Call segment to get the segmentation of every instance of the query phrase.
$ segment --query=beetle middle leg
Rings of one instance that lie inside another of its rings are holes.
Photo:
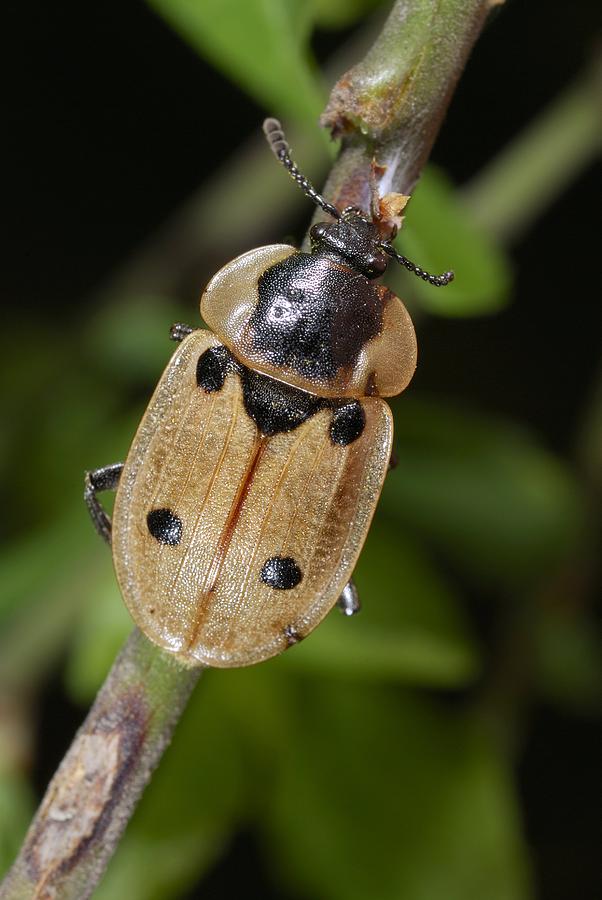
[[[351,579],[345,586],[336,604],[341,612],[346,616],[353,616],[360,612],[361,606],[357,589],[353,579]]]
[[[107,490],[116,490],[123,468],[124,464],[120,462],[85,472],[84,498],[94,526],[101,537],[110,545],[112,528],[111,519],[97,498],[97,493]]]
[[[185,323],[175,323],[171,326],[169,335],[171,340],[178,342],[180,342],[195,330],[197,330]]]

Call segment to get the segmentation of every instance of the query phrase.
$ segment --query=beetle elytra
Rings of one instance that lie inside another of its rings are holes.
[[[296,167],[279,124],[271,118],[263,125],[272,150],[306,194],[334,220],[312,226],[310,254],[283,244],[257,248],[230,261],[210,281],[201,298],[201,314],[210,331],[176,324],[171,336],[181,343],[161,378],[124,462],[86,473],[85,498],[97,531],[112,544],[116,573],[128,610],[144,635],[187,665],[244,666],[269,658],[304,638],[337,603],[350,616],[360,607],[351,576],[371,521],[391,457],[393,429],[390,409],[382,398],[397,394],[408,385],[417,363],[414,327],[401,301],[377,281],[392,257],[437,287],[449,283],[454,273],[432,276],[417,267],[381,238],[375,222],[354,207],[340,211],[317,192]],[[96,498],[99,491],[118,489],[112,522]]]

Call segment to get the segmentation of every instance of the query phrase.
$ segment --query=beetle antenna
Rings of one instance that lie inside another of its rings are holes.
[[[394,258],[407,269],[419,277],[436,287],[445,286],[454,280],[454,271],[449,271],[439,275],[433,275],[422,269],[408,259],[408,258],[397,252],[391,244],[385,242],[380,245],[385,252]]]
[[[313,202],[334,218],[339,219],[341,215],[340,211],[320,194],[315,189],[308,179],[300,172],[290,155],[290,149],[279,121],[274,118],[267,118],[263,124],[263,131],[274,154],[305,193]]]

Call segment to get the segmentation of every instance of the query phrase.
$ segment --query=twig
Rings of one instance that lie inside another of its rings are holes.
[[[320,122],[343,140],[342,151],[326,183],[324,194],[340,208],[351,205],[370,210],[375,190],[379,198],[391,192],[410,195],[429,154],[468,56],[493,3],[489,0],[398,0],[378,38],[364,59],[338,80]]]
[[[97,884],[144,789],[170,740],[174,728],[202,671],[184,669],[148,641],[135,629],[114,664],[89,713],[51,782],[27,835],[16,862],[0,888],[1,900],[32,898],[36,900],[82,900],[90,895]]]
[[[0,900],[87,898],[92,893],[169,739],[198,676],[198,671],[182,669],[135,630],[112,669],[86,720],[50,784],[17,860],[0,889]],[[339,202],[369,206],[373,195],[394,191],[409,193],[431,148],[459,74],[491,4],[490,0],[398,0],[383,30],[365,59],[337,83],[323,121],[343,137],[343,151],[331,173],[327,190]]]

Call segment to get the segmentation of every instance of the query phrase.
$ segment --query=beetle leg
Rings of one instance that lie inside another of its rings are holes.
[[[181,342],[186,337],[194,331],[195,329],[184,323],[174,323],[170,329],[170,339],[177,342]]]
[[[399,460],[398,455],[394,448],[391,451],[388,468],[388,472],[398,467]]]
[[[338,599],[336,604],[342,613],[346,616],[355,616],[361,609],[361,604],[359,598],[357,589],[353,579],[350,579],[343,589],[342,593]]]
[[[123,468],[124,464],[120,462],[89,471],[85,473],[84,499],[95,528],[102,538],[110,545],[111,541],[111,519],[98,500],[96,493],[107,490],[116,490]]]

